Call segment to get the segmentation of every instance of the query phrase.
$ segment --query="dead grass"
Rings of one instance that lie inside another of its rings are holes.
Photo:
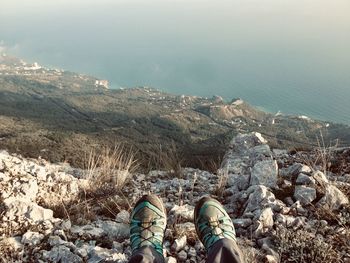
[[[316,137],[318,147],[316,147],[313,154],[308,155],[308,157],[303,160],[305,164],[315,170],[320,170],[324,173],[326,174],[329,170],[331,166],[331,160],[334,154],[334,150],[338,145],[338,141],[336,141],[333,146],[330,142],[327,146],[326,144],[322,133],[320,130],[320,135]]]
[[[94,220],[100,216],[111,218],[115,218],[119,211],[124,210],[131,211],[131,205],[128,199],[123,192],[123,187],[127,184],[131,177],[138,167],[138,163],[133,152],[119,145],[113,148],[91,149],[86,155],[86,159],[85,163],[86,171],[85,176],[86,184],[80,185],[80,192],[73,198],[63,197],[54,203],[48,203],[45,199],[43,202],[45,207],[52,209],[55,217],[57,217],[71,220],[73,223],[84,224]]]
[[[225,190],[227,184],[228,178],[228,170],[226,169],[219,169],[218,172],[218,180],[215,192],[215,194],[220,200],[223,196],[223,194]]]
[[[182,176],[182,164],[184,160],[183,156],[180,150],[174,142],[172,142],[168,145],[164,145],[160,144],[153,147],[147,151],[144,156],[147,156],[148,161],[147,168],[148,171],[153,170],[164,170],[168,171],[173,175],[179,178],[183,177]]]
[[[86,162],[86,173],[85,177],[89,183],[88,189],[84,189],[87,195],[92,193],[96,194],[100,194],[100,190],[106,193],[116,190],[120,190],[131,176],[131,175],[138,167],[138,163],[132,150],[127,151],[123,146],[117,144],[113,149],[106,147],[101,150],[92,149],[87,155]]]

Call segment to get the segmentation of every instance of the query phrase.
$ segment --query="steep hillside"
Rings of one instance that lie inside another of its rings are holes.
[[[54,162],[66,161],[75,166],[84,167],[83,153],[91,151],[91,147],[113,147],[117,144],[122,143],[140,153],[144,168],[155,168],[159,162],[154,159],[162,153],[176,154],[185,166],[204,168],[213,160],[217,160],[213,167],[217,166],[223,155],[223,150],[231,137],[239,132],[259,131],[270,139],[272,147],[282,147],[290,150],[299,149],[310,149],[319,143],[322,135],[325,145],[338,143],[338,146],[350,146],[350,130],[348,126],[322,122],[300,117],[276,115],[260,111],[240,99],[225,102],[221,97],[205,98],[194,96],[179,96],[165,93],[152,88],[142,87],[113,90],[105,88],[106,82],[92,77],[56,69],[47,69],[35,63],[30,64],[18,59],[2,55],[0,63],[0,148],[32,157],[43,157]]]

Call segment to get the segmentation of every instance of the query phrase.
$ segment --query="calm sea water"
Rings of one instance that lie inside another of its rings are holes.
[[[36,0],[31,1],[5,0],[1,3],[0,16],[0,51],[16,55],[32,62],[36,61],[44,65],[90,74],[103,79],[108,79],[113,87],[151,86],[173,93],[205,96],[220,95],[227,99],[240,97],[254,105],[270,111],[304,115],[325,120],[350,124],[350,2],[346,0],[224,0],[220,1],[192,0],[112,0],[71,0],[52,1]]]

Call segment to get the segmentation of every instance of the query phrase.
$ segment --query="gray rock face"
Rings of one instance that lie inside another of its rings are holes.
[[[252,186],[248,188],[247,193],[248,195],[249,193],[249,197],[246,203],[246,207],[244,211],[244,214],[251,212],[254,212],[255,210],[271,206],[275,203],[276,199],[273,193],[269,191],[267,187],[260,185],[256,185],[258,186]]]
[[[60,262],[66,262],[79,263],[84,261],[77,255],[71,252],[69,248],[65,246],[61,245],[63,246],[57,246],[53,247],[50,251],[47,251],[43,253],[44,258],[50,261],[51,262],[59,263]]]
[[[93,225],[85,225],[83,226],[72,226],[71,231],[72,234],[75,234],[81,237],[87,238],[90,239],[94,239],[101,238],[104,234],[104,230],[101,228],[97,227]]]
[[[315,185],[315,183],[316,183],[314,178],[310,176],[303,173],[300,173],[297,178],[296,180],[296,184],[303,185]]]
[[[268,159],[272,159],[272,153],[270,148],[269,145],[265,144],[261,144],[254,147],[249,151],[250,153],[249,155],[250,159],[260,161]]]
[[[250,175],[248,174],[228,174],[227,184],[228,186],[238,190],[240,191],[245,190],[249,187]]]
[[[309,167],[300,163],[295,163],[293,164],[287,168],[283,169],[281,169],[280,174],[280,175],[288,180],[295,180],[300,173],[309,174],[312,172],[312,169]]]
[[[104,237],[108,237],[112,240],[120,240],[125,239],[129,237],[129,226],[128,224],[113,222],[115,221],[106,220],[104,221],[100,220],[92,224],[81,226],[72,226],[70,230],[72,234],[89,239],[96,239]]]
[[[128,211],[124,210],[120,211],[117,215],[115,220],[117,221],[115,222],[129,224],[130,214]]]
[[[180,262],[185,262],[187,258],[187,253],[183,250],[181,250],[178,254],[179,263]]]
[[[250,185],[263,185],[267,187],[274,188],[276,187],[277,183],[278,168],[277,163],[275,160],[263,160],[265,161],[260,161],[255,164],[252,170],[251,175]]]
[[[249,170],[249,166],[245,163],[245,160],[238,156],[232,153],[231,153],[227,155],[223,162],[223,166],[224,168],[222,170],[230,174],[240,175],[247,174]]]
[[[263,144],[266,144],[267,142],[262,136],[260,133],[254,132],[253,133],[245,134],[241,134],[235,137],[231,143],[232,145],[236,145],[236,148],[240,150],[241,151],[245,151],[255,147],[256,146]]]
[[[252,224],[252,219],[248,218],[236,218],[238,219],[233,219],[233,223],[236,228],[246,228]]]
[[[101,220],[96,222],[96,225],[102,229],[105,235],[114,240],[123,240],[129,238],[130,232],[129,234],[130,229],[129,228],[129,224],[119,223],[112,221],[108,220],[104,220],[104,221]]]
[[[301,204],[303,205],[307,205],[309,204],[316,199],[316,191],[314,188],[303,186],[296,186],[295,189],[294,196],[295,200],[300,201]]]
[[[332,210],[336,210],[340,208],[343,205],[349,204],[349,200],[337,187],[332,185],[328,185],[326,189],[326,192],[324,196],[318,203],[318,205],[323,205],[321,206],[327,205],[328,208]]]

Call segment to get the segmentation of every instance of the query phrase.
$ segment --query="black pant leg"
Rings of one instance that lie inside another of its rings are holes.
[[[144,246],[134,252],[130,260],[129,259],[129,263],[163,263],[165,262],[164,257],[157,252],[153,247],[149,246]]]
[[[208,253],[207,259],[206,263],[244,263],[245,261],[243,257],[242,253],[235,241],[225,238],[216,242],[211,248]]]

